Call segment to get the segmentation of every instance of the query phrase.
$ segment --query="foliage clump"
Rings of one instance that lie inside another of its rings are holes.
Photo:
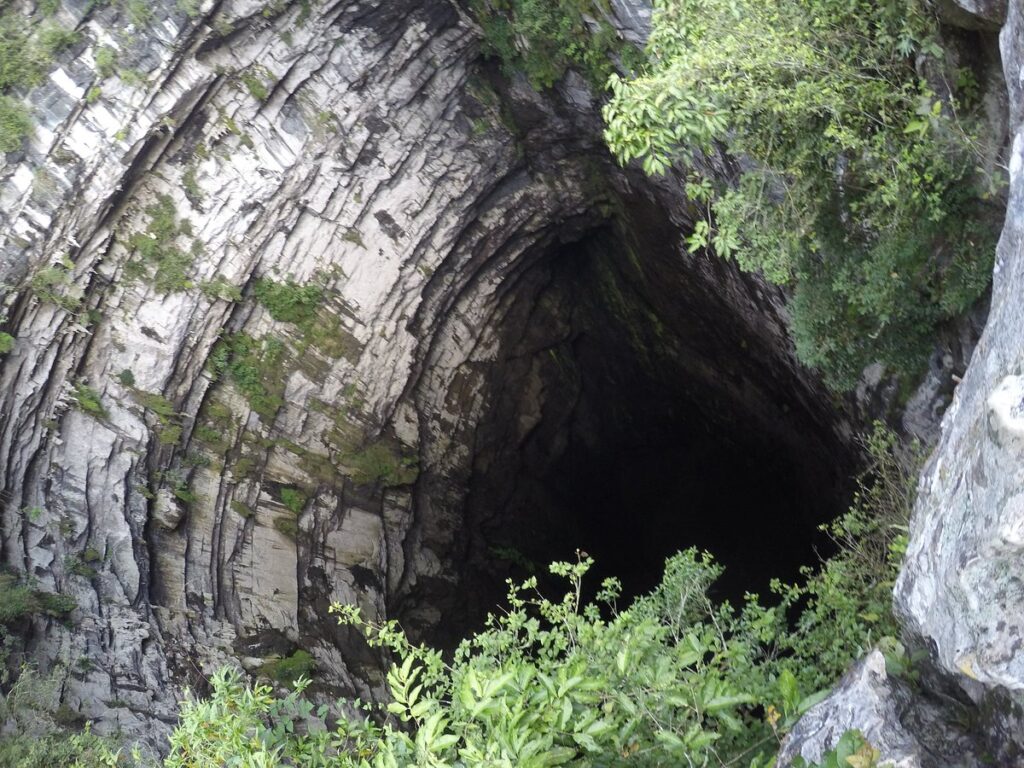
[[[101,46],[94,52],[94,59],[97,72],[101,78],[107,78],[113,75],[116,71],[116,53],[114,49],[108,46]]]
[[[32,122],[27,107],[15,99],[5,95],[0,95],[0,152],[11,152],[20,148],[22,141],[32,132]]]
[[[315,318],[316,310],[323,300],[323,288],[314,284],[301,285],[290,279],[284,282],[277,282],[265,278],[257,281],[254,288],[254,295],[276,321],[298,324],[308,323]]]
[[[7,636],[4,627],[14,627],[35,616],[44,616],[61,619],[66,618],[76,607],[74,600],[68,596],[42,591],[19,579],[11,573],[0,571],[0,638]]]
[[[72,395],[78,407],[84,412],[92,416],[105,419],[108,415],[106,409],[103,405],[98,391],[83,382],[80,382],[74,386]]]
[[[224,669],[211,677],[212,696],[184,701],[164,768],[197,768],[217,765],[397,768],[401,766],[726,765],[766,768],[787,730],[815,703],[855,657],[880,641],[892,673],[907,673],[911,663],[897,641],[883,637],[893,626],[886,596],[905,544],[905,524],[913,487],[895,454],[895,437],[880,429],[866,441],[873,461],[851,512],[828,527],[840,545],[839,554],[795,585],[774,585],[776,599],[767,603],[752,595],[740,607],[714,601],[708,594],[721,570],[708,555],[690,549],[668,559],[661,585],[623,610],[617,607],[620,584],[606,579],[592,603],[583,597],[589,557],[551,565],[550,572],[568,585],[560,599],[545,598],[535,577],[509,589],[507,606],[450,654],[411,642],[395,622],[365,620],[355,606],[334,605],[331,610],[393,659],[386,678],[391,700],[385,705],[353,703],[316,707],[303,696],[316,661],[303,650],[268,662],[260,671],[278,683],[295,685],[293,692],[277,697],[269,685],[244,683],[238,672]],[[52,728],[37,748],[24,739],[0,750],[32,750],[33,764],[76,765],[75,761],[45,760],[71,743],[95,765],[114,766],[140,763],[91,738],[89,731],[60,740]],[[876,768],[884,757],[856,732],[844,733],[817,768]],[[37,608],[33,591],[0,574],[0,627]]]
[[[167,766],[219,765],[231,757],[253,765],[318,765],[342,768],[383,768],[387,766],[736,765],[759,768],[770,765],[780,740],[803,712],[816,703],[855,657],[872,647],[895,627],[886,600],[903,546],[912,482],[894,455],[895,437],[880,429],[866,441],[873,460],[851,512],[828,527],[840,545],[840,553],[818,570],[807,570],[799,585],[774,585],[775,599],[766,603],[751,594],[741,607],[715,602],[708,594],[722,569],[709,556],[690,549],[668,559],[661,585],[622,611],[615,606],[621,588],[615,579],[606,580],[593,603],[584,599],[583,580],[592,562],[586,556],[550,567],[569,586],[560,599],[545,598],[535,577],[510,588],[506,609],[488,618],[486,628],[464,641],[452,655],[410,641],[396,623],[365,620],[355,606],[332,606],[341,623],[359,628],[370,645],[390,651],[394,661],[386,677],[392,700],[383,708],[363,704],[364,716],[335,712],[337,728],[308,726],[314,708],[301,695],[309,681],[299,678],[294,693],[278,699],[266,685],[246,686],[235,672],[223,671],[214,676],[212,699],[185,702]],[[822,766],[877,766],[881,756],[858,733],[843,734]],[[882,645],[893,669],[907,669],[908,659],[892,638]],[[315,717],[328,720],[329,707],[320,707]]]
[[[862,0],[659,0],[648,46],[649,66],[632,80],[611,76],[612,99],[605,109],[607,143],[622,163],[638,158],[648,173],[661,173],[677,160],[692,161],[697,151],[713,152],[717,145],[752,159],[729,185],[695,175],[686,188],[691,199],[707,211],[690,238],[691,251],[708,247],[794,292],[791,308],[793,333],[801,359],[821,369],[833,388],[850,389],[866,365],[879,359],[897,372],[912,373],[923,363],[938,327],[970,306],[986,288],[993,258],[995,230],[986,202],[995,184],[975,171],[979,161],[973,115],[981,110],[970,70],[943,71],[943,52],[937,41],[937,22],[921,2]]]
[[[71,271],[74,265],[66,256],[60,263],[42,267],[35,272],[29,282],[29,288],[40,301],[54,304],[69,312],[77,311],[81,301],[81,295],[80,290],[72,286]]]
[[[182,247],[181,241],[191,237],[192,229],[187,220],[179,221],[173,198],[161,193],[154,203],[146,207],[145,212],[148,218],[145,230],[131,235],[128,240],[128,246],[142,259],[126,265],[126,271],[133,276],[145,275],[150,278],[157,291],[167,293],[185,290],[193,285],[187,274],[196,256],[203,252],[199,241],[192,241],[188,251]]]
[[[216,376],[227,375],[246,398],[253,409],[264,421],[271,422],[284,404],[284,396],[287,352],[281,340],[270,337],[257,340],[245,334],[234,334],[221,338],[211,354],[210,366]]]
[[[312,655],[304,650],[300,649],[288,656],[268,662],[261,667],[260,672],[266,676],[281,684],[291,687],[301,678],[308,677],[315,670],[316,664]]]
[[[344,455],[341,460],[350,468],[352,480],[359,484],[371,484],[378,483],[388,486],[408,485],[414,482],[418,476],[418,465],[415,457],[405,455],[397,442],[381,438],[359,450]]]
[[[263,78],[267,72],[261,67],[255,67],[241,73],[240,78],[242,83],[253,98],[260,102],[265,102],[269,96],[269,92],[264,82]]]
[[[34,30],[31,21],[26,19],[19,9],[9,7],[0,11],[0,154],[20,149],[23,140],[32,132],[32,121],[27,107],[11,95],[13,89],[38,86],[54,55],[78,41],[78,35],[73,31],[64,29],[52,23],[45,23]]]
[[[282,487],[280,493],[282,503],[291,511],[296,514],[301,513],[304,508],[307,501],[307,496],[300,489],[289,487]]]
[[[576,68],[595,85],[601,85],[614,70],[613,55],[631,49],[619,40],[614,30],[604,19],[598,18],[589,24],[584,15],[592,12],[591,3],[584,0],[472,0],[469,6],[483,29],[486,52],[498,58],[508,73],[522,72],[536,88],[551,88],[569,68]]]
[[[359,342],[341,324],[337,316],[322,309],[328,292],[323,283],[324,275],[318,275],[317,281],[301,284],[290,278],[282,282],[266,278],[259,279],[254,286],[254,296],[268,311],[274,320],[295,325],[300,333],[297,340],[296,349],[300,356],[311,347],[329,358],[347,357],[352,360],[360,350]]]

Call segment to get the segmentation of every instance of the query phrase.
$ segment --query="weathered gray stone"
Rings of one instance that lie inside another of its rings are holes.
[[[934,643],[939,661],[947,671],[993,686],[1024,690],[1024,662],[1019,651],[1024,639],[1024,603],[1019,574],[1024,563],[1024,508],[1019,491],[1024,485],[1024,447],[1018,434],[1024,390],[1020,376],[1024,359],[1020,295],[1024,287],[1024,259],[1021,252],[1024,227],[1024,137],[1022,86],[1024,71],[1024,9],[1012,2],[1000,40],[1010,97],[1013,150],[1010,165],[1010,196],[1005,227],[998,247],[991,311],[986,329],[943,422],[942,439],[923,474],[907,558],[896,589],[896,605],[914,633]]]
[[[900,711],[906,704],[907,694],[893,686],[886,672],[885,659],[880,651],[873,650],[846,674],[828,698],[811,708],[801,719],[785,741],[778,757],[779,768],[787,768],[798,755],[811,763],[820,761],[823,755],[833,748],[847,730],[859,730],[870,744],[880,752],[883,763],[891,763],[898,768],[922,768],[921,748],[917,740],[900,725]]]
[[[875,648],[849,671],[826,699],[808,710],[784,741],[778,760],[779,768],[787,768],[798,755],[811,763],[821,760],[822,755],[830,751],[847,731],[857,730],[880,755],[880,765],[898,768],[972,768],[989,764],[986,755],[962,729],[963,722],[955,719],[964,707],[954,700],[931,697],[908,683],[888,674],[885,659],[881,651]]]
[[[940,11],[949,22],[971,29],[998,29],[1003,23],[1006,17],[1008,0],[939,0],[938,5]]]

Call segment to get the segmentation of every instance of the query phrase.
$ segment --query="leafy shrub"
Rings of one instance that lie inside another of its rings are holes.
[[[301,513],[307,501],[307,496],[300,490],[295,488],[283,487],[280,492],[282,503],[295,514]]]
[[[210,298],[236,302],[241,300],[242,296],[241,290],[235,285],[228,281],[225,277],[218,275],[214,279],[200,283],[200,289]]]
[[[179,221],[173,199],[162,193],[145,211],[149,219],[145,231],[132,234],[128,240],[129,247],[142,258],[142,263],[133,263],[131,273],[149,275],[152,267],[151,279],[157,291],[165,293],[185,290],[193,286],[187,275],[196,255],[201,252],[201,245],[194,240],[189,251],[184,250],[179,243],[179,239],[191,237],[191,227],[187,221]]]
[[[10,6],[0,11],[0,152],[11,152],[20,148],[23,140],[31,133],[32,123],[27,107],[10,95],[9,91],[15,88],[31,87],[40,83],[53,55],[77,41],[78,35],[73,31],[64,29],[54,24],[46,23],[36,34],[32,35],[32,25],[19,10]]]
[[[86,413],[98,418],[106,418],[108,414],[105,408],[102,404],[98,391],[87,385],[83,381],[75,385],[73,392],[73,396],[79,408]]]
[[[0,693],[0,722],[8,727],[0,743],[0,766],[8,768],[117,768],[131,765],[141,767],[144,763],[138,749],[129,754],[117,749],[111,740],[95,735],[87,722],[82,729],[71,729],[61,722],[76,719],[77,715],[59,704],[60,685],[56,673],[43,676],[30,667],[24,667],[19,672],[16,679],[7,689],[6,694]]]
[[[273,521],[274,528],[282,534],[292,540],[296,539],[299,531],[298,521],[293,516],[276,516]]]
[[[82,732],[68,731],[55,724],[49,732],[29,735],[17,734],[0,738],[0,766],[7,768],[38,768],[43,765],[49,768],[113,768],[130,765],[114,747],[111,741],[93,734],[88,724]]]
[[[848,731],[841,736],[834,749],[823,755],[821,761],[809,766],[801,756],[795,758],[792,764],[792,768],[879,768],[880,752],[871,746],[858,731]]]
[[[668,559],[662,584],[622,612],[614,608],[620,585],[607,579],[593,604],[581,599],[589,558],[551,565],[551,572],[569,582],[564,597],[553,601],[540,595],[536,578],[510,588],[507,607],[450,655],[410,642],[395,622],[365,621],[354,606],[332,606],[342,623],[360,628],[370,645],[390,651],[395,661],[386,677],[392,700],[381,710],[362,704],[363,717],[339,705],[335,730],[309,723],[314,708],[301,697],[308,681],[299,678],[294,693],[280,700],[265,686],[243,684],[236,672],[222,671],[213,678],[213,698],[185,702],[167,766],[224,764],[336,766],[342,768],[417,765],[740,765],[758,768],[769,765],[778,741],[804,711],[818,701],[851,661],[893,627],[887,597],[903,546],[912,485],[895,454],[895,437],[881,428],[865,441],[873,459],[852,510],[827,528],[840,546],[840,554],[796,585],[775,585],[776,601],[767,605],[752,595],[740,609],[714,602],[707,594],[722,570],[706,555],[690,550]],[[843,736],[818,767],[878,764],[879,755],[855,731]],[[328,708],[320,707],[317,719],[328,719]],[[293,656],[297,668],[312,660]]]
[[[256,282],[254,289],[255,296],[276,321],[298,324],[308,323],[314,319],[317,308],[323,300],[323,289],[315,284],[301,285],[291,280],[282,283],[267,279],[261,279]]]
[[[936,42],[937,24],[920,3],[891,0],[776,0],[660,0],[648,49],[650,66],[631,81],[611,76],[612,99],[605,109],[606,139],[621,162],[639,159],[647,173],[661,173],[676,159],[687,161],[719,144],[756,160],[729,187],[696,177],[691,183],[692,199],[707,210],[690,238],[691,251],[707,247],[776,283],[794,286],[793,328],[801,358],[820,368],[835,389],[851,388],[864,365],[878,359],[900,372],[913,373],[927,354],[937,327],[969,306],[988,285],[996,228],[984,201],[993,182],[977,178],[972,115],[977,108],[970,88],[944,102],[914,66],[918,57],[935,71],[941,70],[943,53]],[[967,80],[947,71],[941,77],[951,83]]]
[[[241,81],[252,97],[258,101],[263,102],[270,96],[262,77],[265,71],[261,67],[258,67],[245,71],[240,76]]]
[[[15,99],[4,95],[0,95],[0,152],[11,152],[20,148],[24,139],[29,136],[32,130],[32,122],[27,107]]]
[[[260,669],[261,673],[282,684],[292,687],[300,678],[307,677],[312,673],[316,666],[314,658],[307,651],[300,649],[288,656],[267,663]]]
[[[5,354],[11,351],[14,346],[15,338],[11,335],[5,332],[0,332],[0,354]]]
[[[399,445],[384,439],[379,439],[360,450],[346,455],[342,457],[343,462],[350,467],[352,479],[359,484],[381,483],[387,486],[407,485],[413,483],[419,474],[416,458],[403,455]]]
[[[596,85],[602,84],[614,68],[612,54],[623,48],[614,31],[603,19],[596,22],[597,30],[590,30],[583,15],[592,11],[591,3],[581,0],[472,0],[470,7],[484,31],[486,52],[499,58],[508,73],[522,72],[536,88],[549,88],[571,67],[577,68]]]
[[[0,571],[0,683],[8,682],[12,672],[6,668],[9,652],[9,642],[12,636],[25,628],[33,617],[46,617],[60,621],[66,621],[77,606],[73,598],[63,594],[46,592],[8,572]]]
[[[79,308],[81,294],[75,295],[70,292],[71,284],[71,270],[73,264],[66,260],[61,263],[47,266],[37,270],[30,280],[29,287],[40,301],[54,304],[71,313]]]
[[[48,58],[52,57],[61,51],[74,45],[80,38],[76,31],[65,29],[54,24],[47,24],[38,32],[38,42],[44,55]]]
[[[94,55],[95,64],[97,72],[101,78],[107,78],[113,75],[116,70],[116,53],[113,48],[106,46],[100,46],[96,51]]]
[[[210,364],[216,375],[227,374],[246,398],[253,409],[265,421],[272,421],[283,404],[286,349],[281,341],[270,337],[257,340],[245,334],[234,334],[221,339],[212,351]]]

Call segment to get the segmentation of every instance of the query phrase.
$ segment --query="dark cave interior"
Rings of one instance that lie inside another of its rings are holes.
[[[479,427],[466,503],[460,597],[442,609],[445,618],[436,640],[448,644],[478,626],[505,594],[504,579],[544,573],[552,560],[573,560],[578,548],[596,560],[588,582],[594,590],[606,575],[620,578],[626,599],[651,590],[659,582],[666,557],[689,546],[708,551],[727,568],[716,595],[736,602],[748,591],[765,593],[772,578],[792,579],[828,551],[828,541],[816,529],[845,508],[857,455],[839,436],[833,402],[761,332],[757,306],[748,302],[744,318],[715,286],[745,280],[713,257],[680,254],[673,233],[654,225],[596,230],[573,242],[554,243],[520,275],[504,301],[502,355],[492,370],[490,407]],[[549,593],[563,585],[547,583]]]

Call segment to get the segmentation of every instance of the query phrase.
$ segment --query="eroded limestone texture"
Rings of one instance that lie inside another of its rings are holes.
[[[574,74],[544,96],[481,60],[473,24],[448,0],[265,5],[239,0],[201,6],[199,16],[187,18],[174,2],[154,3],[154,20],[136,29],[114,8],[69,2],[59,13],[83,35],[42,87],[28,94],[39,124],[32,142],[0,167],[3,327],[17,339],[0,372],[0,492],[4,564],[77,601],[70,625],[39,618],[25,634],[30,653],[62,676],[65,705],[111,729],[160,738],[153,719],[172,722],[180,687],[235,659],[251,671],[301,648],[314,655],[323,693],[372,696],[383,678],[378,660],[325,614],[331,600],[359,603],[370,616],[398,615],[413,632],[449,634],[478,618],[507,566],[490,555],[495,547],[545,535],[552,545],[528,554],[546,558],[586,526],[578,509],[560,522],[543,519],[570,507],[574,456],[587,472],[622,463],[602,445],[663,426],[649,459],[699,463],[709,451],[743,462],[781,460],[800,499],[830,494],[845,459],[847,429],[789,350],[780,294],[721,260],[685,253],[678,239],[692,221],[677,178],[650,181],[615,168],[601,143],[599,114],[589,88]],[[275,303],[263,280],[316,288],[315,300],[297,315]],[[641,5],[616,3],[624,36],[638,39],[647,20]],[[94,61],[100,44],[115,49],[123,77],[99,78]],[[793,521],[831,511],[801,500]],[[635,480],[649,494],[653,478]]]

